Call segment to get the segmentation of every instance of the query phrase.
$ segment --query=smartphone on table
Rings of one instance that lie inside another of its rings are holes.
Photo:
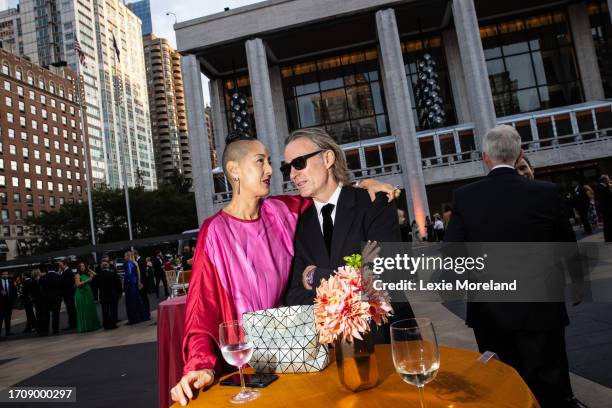
[[[245,386],[255,388],[264,388],[279,378],[276,374],[256,373],[254,374],[244,374]],[[241,386],[240,377],[238,373],[230,376],[221,381],[219,385],[228,386]]]

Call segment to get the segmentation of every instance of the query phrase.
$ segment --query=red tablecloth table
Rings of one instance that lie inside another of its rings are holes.
[[[158,374],[159,396],[159,408],[168,408],[172,403],[170,396],[170,389],[178,382],[181,377],[183,367],[182,354],[182,344],[184,328],[186,296],[181,296],[161,302],[158,306],[157,331],[158,349]]]

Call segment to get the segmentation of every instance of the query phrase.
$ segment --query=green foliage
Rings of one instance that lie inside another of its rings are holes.
[[[160,189],[152,191],[145,190],[141,187],[129,188],[129,194],[133,237],[137,239],[178,233],[198,226],[194,194],[189,191],[191,184],[181,173],[173,183],[164,183]],[[76,203],[67,203],[55,212],[44,212],[39,215],[26,220],[27,224],[32,227],[37,237],[37,241],[31,242],[35,254],[91,244],[91,232],[88,206],[85,202],[80,204]],[[97,243],[103,243],[127,240],[129,239],[125,198],[123,189],[112,189],[104,187],[92,190],[92,197]]]
[[[345,260],[346,266],[350,266],[356,269],[360,268],[362,264],[362,256],[359,254],[351,254],[353,255],[343,257],[344,262]]]

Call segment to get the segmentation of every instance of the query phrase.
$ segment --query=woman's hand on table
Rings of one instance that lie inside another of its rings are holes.
[[[178,402],[183,406],[187,405],[188,399],[193,399],[193,389],[199,389],[211,384],[214,380],[214,374],[213,370],[207,369],[202,370],[188,372],[171,390],[171,397],[174,402]]]

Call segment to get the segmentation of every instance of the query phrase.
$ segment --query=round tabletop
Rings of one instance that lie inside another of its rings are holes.
[[[302,407],[307,408],[340,407],[420,407],[417,388],[404,382],[396,373],[393,365],[390,345],[376,345],[376,352],[379,369],[379,382],[376,388],[354,393],[346,389],[340,384],[334,361],[323,372],[300,374],[279,374],[279,379],[261,390],[261,397],[245,405],[251,407]],[[513,368],[496,360],[491,360],[485,363],[478,361],[479,354],[468,350],[440,346],[441,366],[436,378],[425,387],[426,408],[488,408],[492,407],[539,408],[538,403],[528,387]],[[196,396],[187,406],[194,408],[236,406],[228,401],[239,391],[239,387],[221,386],[218,382]],[[174,404],[172,408],[179,408],[181,404]]]

